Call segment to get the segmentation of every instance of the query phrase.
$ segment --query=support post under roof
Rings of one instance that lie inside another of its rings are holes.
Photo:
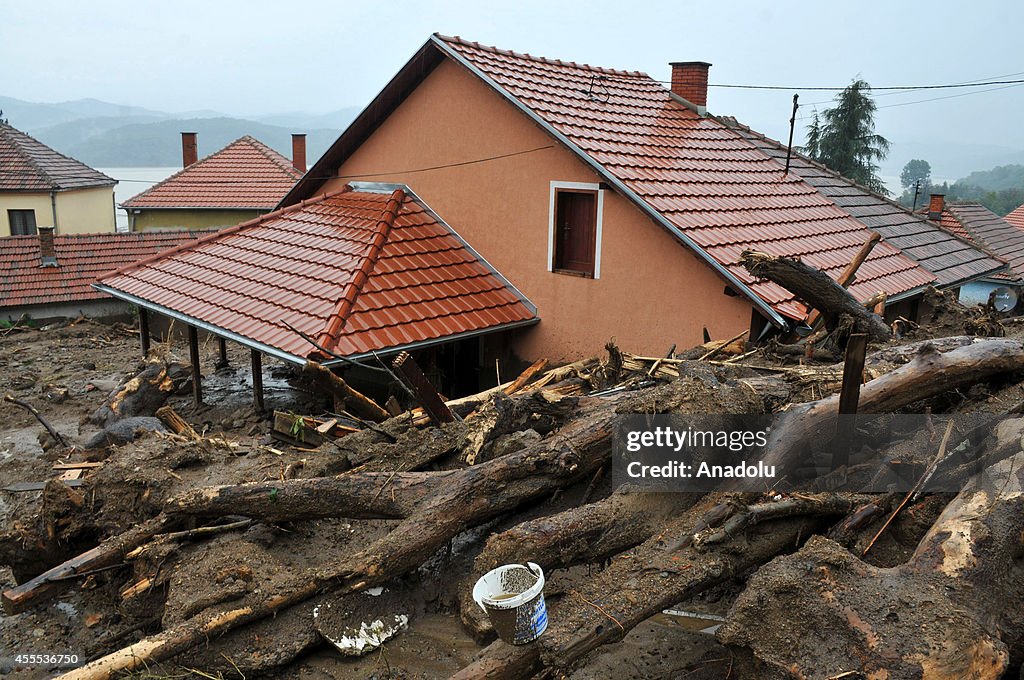
[[[203,404],[202,391],[198,336],[198,330],[194,325],[188,325],[189,352],[191,364],[192,378],[192,383],[194,402],[197,406]]]
[[[262,413],[264,409],[263,379],[262,372],[262,355],[257,349],[251,349],[251,365],[253,393],[253,405],[255,410]]]
[[[148,357],[150,349],[150,333],[149,314],[147,309],[142,306],[138,307],[139,319],[139,327],[141,350],[144,359]]]

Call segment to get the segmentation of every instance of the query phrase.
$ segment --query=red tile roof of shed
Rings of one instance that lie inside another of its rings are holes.
[[[406,188],[387,193],[349,190],[317,197],[222,231],[180,249],[128,267],[100,281],[116,294],[174,312],[297,359],[313,355],[315,347],[291,328],[301,331],[335,354],[353,356],[445,339],[458,334],[484,332],[537,321],[534,307]]]
[[[456,58],[477,71],[560,134],[627,187],[780,314],[802,319],[808,310],[790,292],[773,283],[752,278],[737,262],[745,248],[798,258],[838,278],[871,231],[793,173],[785,176],[781,164],[722,122],[696,113],[646,74],[603,69],[516,53],[454,38],[438,37]],[[864,299],[882,289],[892,297],[935,282],[937,278],[886,241],[879,243],[859,271],[851,292]]]
[[[1024,205],[1023,204],[1005,216],[1004,220],[1017,227],[1024,229]]]
[[[0,191],[44,191],[77,189],[116,185],[116,180],[74,159],[59,153],[30,136],[0,121]]]
[[[80,302],[110,297],[91,286],[100,277],[132,262],[144,259],[164,250],[178,246],[202,236],[202,232],[175,231],[121,234],[58,235],[53,238],[59,267],[41,267],[39,240],[37,236],[17,236],[0,238],[0,308],[53,303]]]
[[[285,157],[247,134],[220,150],[196,162],[123,203],[124,208],[151,209],[197,208],[202,209],[273,209],[302,175]]]

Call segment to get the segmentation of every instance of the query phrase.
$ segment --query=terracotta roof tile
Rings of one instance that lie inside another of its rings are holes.
[[[390,194],[362,191],[344,191],[285,208],[110,275],[101,284],[299,358],[313,354],[315,347],[286,326],[286,322],[340,355],[357,355],[441,338],[460,332],[496,330],[504,326],[537,321],[535,310],[503,278],[479,260],[460,238],[406,191],[399,189]]]
[[[960,240],[937,227],[923,216],[914,214],[896,203],[842,177],[833,171],[797,153],[790,156],[790,171],[827,198],[842,210],[881,235],[887,241],[937,277],[937,284],[941,286],[953,286],[980,275],[997,271],[1005,264],[973,245],[968,233],[962,231],[954,233]],[[785,163],[787,147],[739,124],[732,126],[742,135],[779,162]]]
[[[1004,217],[1004,220],[1017,227],[1024,229],[1024,205],[1017,208]]]
[[[76,160],[61,154],[28,135],[0,121],[0,191],[43,191],[76,189],[116,185],[116,180]]]
[[[124,202],[121,207],[143,209],[193,208],[261,209],[272,210],[302,175],[284,156],[250,136],[244,136]]]
[[[76,302],[110,298],[91,286],[98,278],[123,266],[127,263],[144,259],[164,250],[195,240],[202,232],[154,232],[150,233],[112,234],[59,235],[53,237],[59,267],[41,267],[38,236],[17,236],[0,238],[0,308],[41,304]]]
[[[533,57],[451,38],[437,37],[455,57],[478,70],[500,90],[504,91],[626,186],[778,312],[793,318],[802,318],[807,311],[791,294],[767,282],[754,280],[737,264],[738,253],[748,248],[784,255],[796,255],[837,277],[869,235],[869,229],[797,174],[785,175],[778,159],[716,118],[700,116],[674,98],[668,90],[644,74],[611,71]],[[855,295],[867,297],[884,287],[891,297],[936,282],[936,276],[891,246],[876,247],[852,288]]]

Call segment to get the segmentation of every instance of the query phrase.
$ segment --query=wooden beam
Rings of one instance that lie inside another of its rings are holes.
[[[189,351],[191,364],[194,404],[199,405],[203,404],[199,353],[198,332],[196,326],[188,325],[188,331]]]
[[[839,417],[838,438],[836,450],[836,458],[832,461],[835,469],[848,464],[849,456],[848,442],[852,441],[855,420],[853,416],[857,413],[863,376],[868,338],[867,334],[857,333],[850,335],[847,342],[842,384],[838,409]]]
[[[141,348],[143,358],[147,358],[150,350],[150,332],[149,315],[148,310],[142,307],[138,307],[139,319],[139,328]]]
[[[220,369],[228,366],[229,364],[227,354],[226,340],[222,337],[218,337],[218,360],[216,364],[216,368]]]
[[[436,423],[443,423],[455,421],[455,417],[444,401],[408,352],[402,351],[394,360],[392,366],[395,371],[415,394],[420,404]]]
[[[869,255],[875,246],[881,239],[881,235],[876,232],[871,232],[869,236],[853,259],[847,266],[838,278],[837,283],[844,288],[848,288],[852,283],[855,277],[857,271]],[[813,328],[814,328],[818,321],[821,313],[818,309],[814,309],[808,317],[806,323]]]
[[[251,349],[251,364],[253,392],[253,403],[254,409],[258,412],[264,412],[264,407],[263,379],[262,372],[262,354],[257,350]]]

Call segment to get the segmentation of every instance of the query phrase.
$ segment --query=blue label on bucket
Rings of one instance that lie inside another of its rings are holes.
[[[531,604],[526,606],[533,611],[524,610],[520,612],[519,623],[515,632],[515,639],[514,644],[526,644],[536,639],[546,630],[548,619],[544,598],[541,596]]]
[[[546,629],[547,621],[548,617],[544,600],[541,600],[539,609],[534,615],[532,622],[532,630],[533,634],[538,635]]]

